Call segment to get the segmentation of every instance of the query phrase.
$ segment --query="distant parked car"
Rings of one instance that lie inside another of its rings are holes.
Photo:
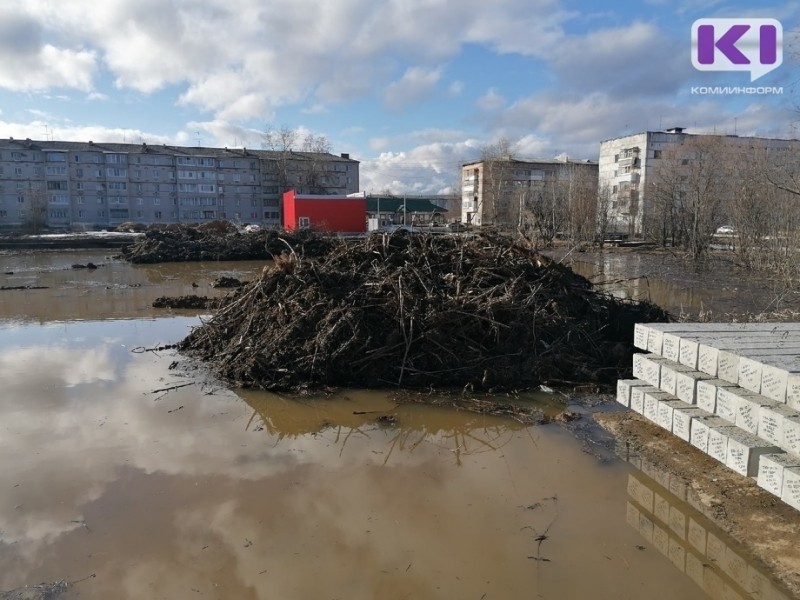
[[[734,234],[735,230],[732,226],[726,225],[717,228],[716,233],[718,234],[727,235]]]
[[[463,223],[459,222],[453,222],[448,225],[449,230],[452,232],[461,232],[466,230],[466,226]]]

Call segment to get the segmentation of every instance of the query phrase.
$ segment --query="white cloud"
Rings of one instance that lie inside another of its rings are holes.
[[[361,160],[360,177],[362,190],[375,193],[383,192],[388,189],[391,193],[432,194],[446,193],[459,183],[461,164],[475,159],[479,154],[480,143],[476,140],[467,139],[456,143],[431,143],[418,146],[406,152],[383,152],[377,158]]]
[[[506,102],[505,98],[499,94],[496,88],[490,88],[482,97],[477,100],[476,104],[481,110],[488,111],[496,110],[504,106]]]
[[[465,86],[462,81],[453,81],[448,88],[448,93],[451,97],[455,97],[459,96],[463,93]]]
[[[316,103],[309,107],[303,109],[300,111],[304,114],[313,115],[328,114],[329,110],[327,106],[321,103]]]
[[[199,0],[189,3],[142,0],[138,2],[75,0],[67,3],[50,0],[27,0],[24,12],[16,2],[10,14],[18,19],[3,29],[7,45],[16,49],[16,55],[5,52],[0,71],[0,86],[12,89],[43,89],[64,86],[90,91],[100,62],[111,75],[117,87],[148,94],[174,84],[183,90],[178,100],[222,119],[270,118],[277,106],[310,101],[310,106],[356,98],[383,88],[409,64],[417,65],[394,85],[388,103],[397,108],[424,97],[441,78],[441,65],[458,54],[465,43],[483,44],[499,52],[518,52],[541,57],[562,35],[560,25],[568,17],[554,0],[507,0],[499,5],[476,0],[443,0],[433,3],[423,0],[345,0],[322,4],[309,0],[240,0],[233,5],[226,0]],[[463,86],[458,81],[449,86],[449,94],[460,94]],[[7,56],[24,57],[25,61],[7,60]]]
[[[384,103],[393,110],[397,111],[405,109],[410,105],[424,100],[431,95],[442,76],[442,68],[427,69],[422,67],[413,67],[406,70],[401,79],[388,85],[384,95]]]
[[[607,94],[626,99],[632,96],[644,96],[675,93],[683,82],[694,76],[695,72],[688,61],[689,51],[688,41],[670,39],[662,30],[650,23],[636,22],[624,27],[600,30],[581,36],[574,36],[553,49],[550,61],[561,85],[572,93],[595,93],[599,90]]]

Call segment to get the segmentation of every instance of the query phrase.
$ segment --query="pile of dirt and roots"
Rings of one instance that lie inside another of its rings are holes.
[[[318,256],[328,251],[332,239],[324,237],[307,230],[288,232],[276,230],[241,231],[223,220],[197,226],[183,225],[170,225],[160,229],[148,230],[139,240],[122,249],[122,257],[133,263],[151,263],[219,260],[252,260],[269,259],[290,247],[302,250],[307,256]]]
[[[312,260],[298,250],[277,256],[274,265],[265,268],[260,278],[226,296],[214,317],[193,330],[178,346],[185,352],[208,362],[218,376],[239,386],[288,391],[329,386],[396,387],[421,388],[467,386],[483,390],[518,389],[545,382],[611,382],[630,366],[634,322],[668,320],[668,314],[651,303],[623,301],[594,290],[588,280],[510,238],[482,235],[466,237],[396,233],[334,242],[326,255]]]

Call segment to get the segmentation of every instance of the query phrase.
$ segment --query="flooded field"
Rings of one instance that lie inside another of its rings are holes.
[[[385,391],[345,390],[331,398],[294,400],[266,393],[235,392],[174,366],[174,352],[147,350],[182,339],[200,316],[153,309],[149,305],[158,295],[217,294],[208,284],[223,274],[246,279],[261,271],[261,263],[222,263],[139,266],[113,261],[94,251],[60,254],[0,254],[0,286],[48,286],[44,288],[0,292],[0,591],[64,579],[70,586],[62,599],[216,598],[223,599],[440,599],[585,598],[763,598],[771,579],[737,545],[689,507],[678,491],[641,463],[603,462],[584,450],[581,441],[558,424],[525,428],[516,421],[418,405],[397,405]],[[698,526],[715,545],[698,548]],[[97,270],[72,269],[71,264],[100,264]],[[720,548],[740,561],[720,562]],[[689,519],[695,521],[695,536],[689,538]],[[684,514],[684,530],[675,518]]]
[[[680,257],[665,253],[617,251],[619,252],[573,254],[564,259],[565,263],[603,289],[607,289],[619,297],[650,300],[676,315],[685,315],[696,318],[704,313],[718,319],[731,315],[755,314],[784,309],[800,310],[800,293],[796,290],[787,290],[784,284],[765,273],[758,273],[736,270],[730,259],[720,256],[698,271],[689,268]]]

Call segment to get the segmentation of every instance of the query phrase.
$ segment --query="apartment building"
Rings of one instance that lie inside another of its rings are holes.
[[[675,195],[674,202],[681,202],[700,169],[699,161],[705,159],[705,168],[717,173],[720,178],[735,174],[737,164],[746,164],[762,158],[774,164],[783,160],[792,152],[800,152],[800,141],[796,140],[709,134],[688,134],[680,126],[663,131],[647,131],[602,141],[600,146],[598,192],[608,216],[608,232],[642,237],[657,208],[658,201],[666,194]],[[727,174],[722,174],[721,167],[727,168]]]
[[[124,222],[155,223],[198,223],[218,219],[280,227],[282,193],[291,188],[303,193],[345,195],[359,190],[359,163],[345,154],[338,156],[329,153],[281,152],[233,148],[186,147],[161,145],[22,140],[0,138],[0,229],[27,227],[80,230],[114,227]]]
[[[582,188],[597,189],[598,161],[564,159],[516,159],[511,157],[484,160],[462,165],[462,196],[461,219],[462,223],[474,225],[495,225],[505,227],[516,227],[525,216],[526,206],[535,201],[535,196],[548,189],[563,188],[580,181]],[[570,199],[562,195],[564,203]]]

